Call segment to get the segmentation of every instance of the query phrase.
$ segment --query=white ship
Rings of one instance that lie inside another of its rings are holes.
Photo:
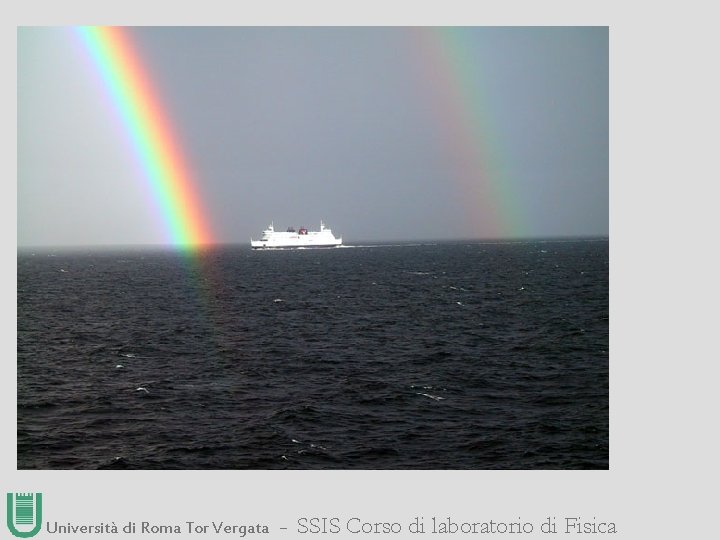
[[[319,231],[310,231],[303,227],[299,228],[296,232],[293,227],[289,227],[285,232],[281,232],[275,231],[273,224],[263,231],[261,238],[258,240],[251,239],[251,248],[256,249],[285,248],[306,248],[337,247],[342,245],[342,238],[335,238],[330,229],[325,227],[324,223],[321,221]]]

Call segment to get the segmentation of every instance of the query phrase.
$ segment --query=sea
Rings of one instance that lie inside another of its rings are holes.
[[[21,249],[17,256],[17,469],[609,469],[609,243],[607,238],[498,242],[432,242],[350,245],[343,248],[253,251],[245,246],[224,246],[191,253],[149,248],[63,250]]]

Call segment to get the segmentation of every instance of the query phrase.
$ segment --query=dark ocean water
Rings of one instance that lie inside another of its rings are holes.
[[[254,252],[242,246],[211,250],[192,258],[170,251],[22,252],[18,253],[17,465],[19,469],[85,469],[108,468],[173,469],[546,469],[609,468],[608,241],[574,241],[499,243],[451,243],[314,250]]]

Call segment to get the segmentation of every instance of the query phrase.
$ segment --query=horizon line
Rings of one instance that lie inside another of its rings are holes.
[[[517,243],[540,242],[587,241],[596,241],[609,240],[609,234],[587,234],[569,235],[552,235],[532,237],[498,237],[484,238],[468,237],[446,238],[384,239],[359,239],[343,243],[343,246],[361,245],[370,243],[377,244],[429,244],[465,242],[474,243]],[[217,248],[232,247],[245,247],[250,248],[249,242],[241,242],[229,241],[195,245],[181,245],[150,243],[72,244],[28,244],[24,245],[16,244],[16,251],[41,250],[41,251],[54,250],[68,251],[73,250],[91,250],[95,251],[119,249],[157,250],[182,252],[212,250]]]

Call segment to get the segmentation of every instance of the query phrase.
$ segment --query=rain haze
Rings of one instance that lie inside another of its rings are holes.
[[[201,200],[201,207],[217,242],[246,244],[272,221],[279,230],[289,226],[317,228],[321,219],[348,243],[364,241],[582,237],[608,235],[608,30],[604,27],[496,27],[480,28],[304,27],[160,28],[128,28],[131,44],[170,123],[174,141]],[[47,246],[165,244],[168,240],[166,219],[118,112],[85,45],[72,28],[19,28],[18,37],[18,246]]]

